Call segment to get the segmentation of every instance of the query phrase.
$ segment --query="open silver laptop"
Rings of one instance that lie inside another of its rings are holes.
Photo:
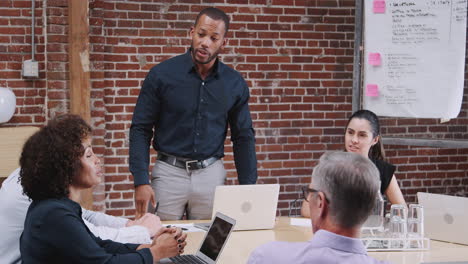
[[[468,230],[466,227],[466,223],[468,223],[468,198],[437,194],[418,192],[417,195],[419,204],[423,205],[424,211],[424,215],[425,235],[431,239],[439,240],[468,245]]]
[[[275,223],[276,214],[280,184],[256,184],[254,185],[225,185],[216,187],[214,199],[213,212],[220,212],[228,215],[236,219],[236,225],[234,230],[245,230],[268,229],[272,229]],[[206,222],[204,227],[202,223],[195,225],[203,229],[206,228]]]
[[[208,264],[212,264],[216,263],[237,221],[219,212],[215,214],[215,215],[213,220],[210,225],[209,229],[208,229],[198,251],[194,254],[182,255],[164,259],[163,259],[158,263],[185,263]]]

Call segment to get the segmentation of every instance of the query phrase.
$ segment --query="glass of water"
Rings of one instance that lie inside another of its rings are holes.
[[[405,248],[406,244],[406,239],[408,231],[407,228],[408,227],[407,222],[407,209],[405,205],[393,204],[390,210],[390,214],[389,231],[393,240],[390,244],[390,247],[396,249],[401,248]]]
[[[408,229],[408,238],[410,241],[410,248],[418,248],[422,247],[422,243],[423,243],[422,239],[424,238],[424,213],[423,206],[418,204],[409,204]]]

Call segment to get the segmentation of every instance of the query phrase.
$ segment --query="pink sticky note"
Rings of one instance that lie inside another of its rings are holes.
[[[380,66],[381,64],[381,57],[380,53],[369,53],[368,58],[368,63],[371,65],[376,66]]]
[[[385,13],[385,11],[386,5],[385,0],[374,0],[373,3],[373,12],[376,13]]]
[[[372,97],[376,97],[379,96],[378,85],[376,84],[367,84],[366,87],[366,96]]]

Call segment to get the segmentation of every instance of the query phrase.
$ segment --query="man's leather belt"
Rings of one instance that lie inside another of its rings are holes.
[[[211,157],[207,159],[203,160],[192,160],[184,158],[181,158],[170,155],[165,154],[160,152],[161,153],[158,153],[157,159],[176,167],[185,169],[188,173],[193,170],[196,170],[205,168],[209,166],[218,160],[219,159],[215,157]]]

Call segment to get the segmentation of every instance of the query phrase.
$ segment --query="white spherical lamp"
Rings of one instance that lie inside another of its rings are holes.
[[[0,86],[0,123],[4,123],[9,121],[13,115],[15,111],[16,103],[16,97],[15,95],[10,89],[6,88],[1,88]]]

